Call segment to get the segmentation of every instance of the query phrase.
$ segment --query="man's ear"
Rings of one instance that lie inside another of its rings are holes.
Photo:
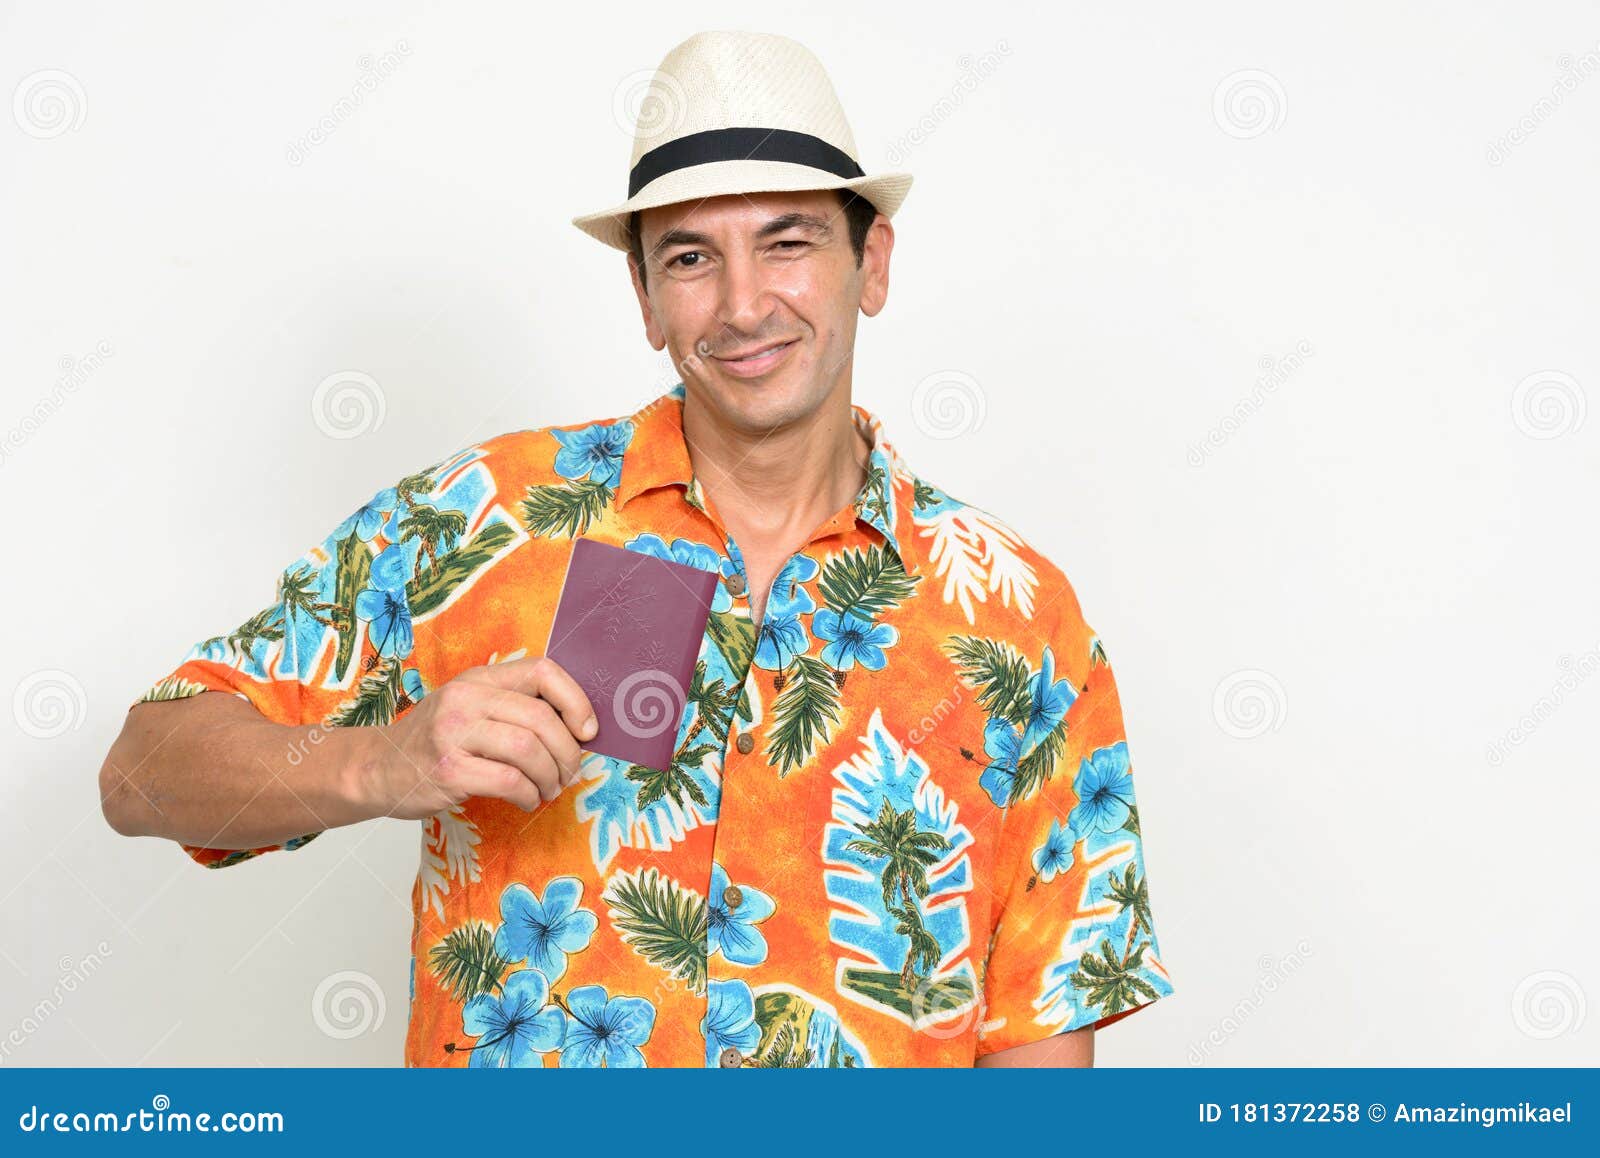
[[[871,318],[881,311],[886,301],[889,287],[889,266],[894,240],[894,230],[888,218],[880,213],[875,218],[869,230],[864,247],[862,265],[863,280],[861,294],[861,312]]]
[[[633,261],[633,256],[631,252],[624,255],[630,277],[640,308],[648,341],[654,350],[661,351],[666,347],[666,341],[664,333],[656,322],[651,304],[638,270]]]

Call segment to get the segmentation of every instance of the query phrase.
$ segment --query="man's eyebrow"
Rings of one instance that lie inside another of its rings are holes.
[[[686,229],[674,228],[664,232],[651,248],[652,255],[667,247],[681,245],[710,246],[713,240],[706,234]]]
[[[819,233],[831,233],[831,226],[828,220],[815,214],[797,211],[783,214],[768,221],[757,232],[757,239],[763,239],[793,228],[806,228]],[[664,232],[651,248],[651,255],[669,247],[683,245],[700,246],[711,246],[714,242],[709,235],[689,229],[673,228]]]
[[[797,227],[807,228],[816,232],[827,233],[832,230],[828,220],[815,214],[797,211],[783,214],[770,220],[758,230],[757,237],[764,238]]]

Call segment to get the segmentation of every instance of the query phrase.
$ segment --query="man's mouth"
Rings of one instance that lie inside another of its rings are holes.
[[[792,340],[769,343],[727,356],[716,356],[717,360],[726,372],[737,377],[753,379],[763,377],[787,360],[788,352],[799,340]]]
[[[792,344],[796,340],[774,342],[733,354],[717,356],[721,361],[737,363],[753,363]]]

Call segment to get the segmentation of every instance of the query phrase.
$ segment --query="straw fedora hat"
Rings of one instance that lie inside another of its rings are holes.
[[[853,189],[889,218],[898,210],[912,183],[911,173],[893,172],[870,176],[863,172],[851,130],[828,75],[816,57],[800,43],[777,35],[731,31],[707,31],[694,35],[671,50],[661,61],[640,103],[630,164],[627,200],[611,208],[571,219],[575,226],[611,247],[628,250],[627,217],[636,210],[736,193],[824,189]]]

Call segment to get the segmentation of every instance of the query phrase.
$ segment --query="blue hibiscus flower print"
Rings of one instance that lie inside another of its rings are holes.
[[[814,614],[811,628],[819,639],[830,641],[820,654],[823,661],[840,670],[849,669],[859,662],[864,668],[874,671],[881,670],[887,662],[884,648],[894,645],[898,637],[897,629],[887,624],[877,624],[848,613],[842,615],[825,607]]]
[[[772,582],[767,608],[768,613],[775,612],[792,615],[809,614],[816,610],[816,602],[802,585],[816,577],[820,569],[818,562],[802,552],[791,557]]]
[[[553,982],[565,973],[568,955],[587,947],[598,924],[596,914],[578,907],[584,885],[576,876],[561,876],[549,880],[542,900],[521,882],[509,884],[501,894],[500,907],[503,923],[495,933],[495,949],[509,962],[525,961]]]
[[[613,423],[594,424],[577,431],[554,430],[550,431],[563,448],[555,455],[554,468],[563,477],[573,480],[588,479],[594,483],[612,486],[620,478],[623,454],[633,437],[632,422],[621,420]]]
[[[985,751],[992,759],[980,776],[979,782],[996,806],[1005,807],[1010,799],[1018,774],[1018,764],[1021,758],[1022,737],[1018,729],[1003,717],[991,717],[985,727]]]
[[[369,587],[358,594],[355,605],[357,617],[370,623],[370,633],[381,656],[404,658],[412,653],[414,645],[412,618],[404,587],[409,568],[399,548],[391,547],[381,552],[373,562]]]
[[[1029,680],[1030,711],[1022,739],[1022,754],[1024,758],[1063,720],[1078,694],[1069,680],[1054,680],[1054,659],[1052,650],[1047,646],[1043,653],[1040,671]]]
[[[642,1068],[647,1064],[639,1047],[646,1043],[653,1028],[656,1010],[648,1000],[633,996],[616,996],[608,1000],[603,985],[587,985],[573,988],[565,999],[570,1016],[559,1060],[561,1068]]]
[[[676,538],[669,547],[660,535],[647,533],[626,541],[625,548],[661,559],[699,568],[721,576],[732,575],[735,569],[732,563],[709,546],[686,538]],[[712,613],[726,612],[732,605],[732,597],[725,586],[719,582],[715,588],[711,609]]]
[[[1042,882],[1049,883],[1057,873],[1071,866],[1073,859],[1074,838],[1070,828],[1062,829],[1059,820],[1052,820],[1051,826],[1044,843],[1032,854],[1032,864],[1035,873]]]
[[[1129,816],[1134,797],[1128,748],[1124,740],[1100,749],[1082,761],[1074,783],[1074,789],[1079,801],[1069,815],[1069,823],[1076,832],[1087,834],[1091,832],[1112,833],[1123,827]]]
[[[559,1007],[547,1005],[549,983],[543,974],[534,968],[511,973],[498,994],[484,994],[472,998],[463,1009],[464,1032],[479,1039],[471,1049],[470,1068],[523,1068],[543,1065],[542,1054],[558,1048],[566,1035],[566,1016]]]
[[[762,670],[782,670],[794,656],[806,653],[810,646],[810,638],[801,619],[802,611],[795,609],[788,610],[778,609],[769,601],[760,625],[753,663]]]
[[[707,906],[707,950],[709,956],[720,952],[731,962],[742,965],[756,965],[766,960],[768,948],[765,938],[756,925],[765,920],[775,911],[775,903],[768,894],[749,885],[740,885],[730,893],[731,881],[721,863],[713,862],[710,890]]]
[[[706,1044],[705,1056],[707,1067],[720,1067],[722,1051],[731,1047],[744,1056],[752,1053],[760,1039],[760,1030],[755,1021],[754,1000],[749,986],[742,980],[713,980],[709,982],[707,1012],[699,1024]]]
[[[353,529],[361,540],[365,541],[373,539],[389,517],[389,513],[400,504],[396,488],[390,487],[379,491],[375,496],[337,526],[330,537],[335,543],[348,537]]]

